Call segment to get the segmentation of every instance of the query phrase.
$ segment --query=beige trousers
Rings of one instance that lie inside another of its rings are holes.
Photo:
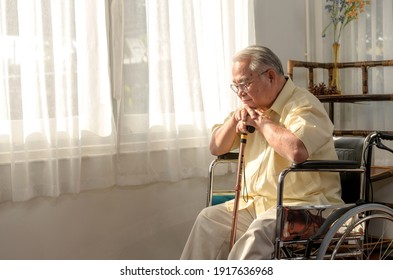
[[[271,209],[257,217],[253,208],[241,210],[238,213],[237,233],[236,234],[237,240],[230,253],[229,250],[229,245],[232,223],[232,212],[229,212],[224,204],[208,207],[202,210],[198,216],[195,222],[181,256],[181,259],[199,260],[230,259],[272,259],[274,254],[275,224],[276,226],[276,209]]]

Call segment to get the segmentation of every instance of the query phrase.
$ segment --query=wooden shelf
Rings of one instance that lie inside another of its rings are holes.
[[[335,103],[355,103],[369,101],[393,101],[393,94],[368,94],[356,95],[343,94],[339,95],[315,95],[322,103],[328,103],[329,107],[328,114],[334,124],[334,108]],[[366,136],[373,131],[367,130],[348,130],[346,131],[342,130],[335,130],[335,136],[346,135]]]
[[[371,133],[376,131],[374,130],[337,130],[335,129],[333,133],[335,137],[336,136],[361,136],[365,137]],[[379,130],[381,132],[389,133],[393,134],[393,131]]]
[[[393,101],[393,94],[368,94],[356,95],[342,94],[340,95],[316,95],[317,98],[322,102],[328,103],[332,102],[337,103],[352,103],[370,101]]]
[[[373,182],[381,180],[392,177],[393,175],[393,166],[375,166],[371,167],[371,181]]]

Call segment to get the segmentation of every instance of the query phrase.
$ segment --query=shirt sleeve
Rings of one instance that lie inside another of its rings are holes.
[[[236,111],[232,111],[225,119],[224,122],[220,124],[216,124],[212,127],[211,132],[211,137],[212,137],[215,131],[220,127],[227,121],[232,117],[235,112]],[[240,137],[237,137],[234,142],[232,146],[231,151],[238,149],[240,145]]]
[[[311,103],[306,105],[299,105],[298,108],[288,114],[285,120],[285,126],[293,132],[304,144],[309,154],[312,155],[328,142],[331,140],[334,127],[327,114],[325,109],[322,104],[311,99]]]

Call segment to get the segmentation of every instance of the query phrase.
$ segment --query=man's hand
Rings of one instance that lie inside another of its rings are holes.
[[[271,121],[269,117],[265,115],[264,111],[260,109],[255,109],[245,105],[242,109],[238,110],[234,115],[234,118],[237,123],[236,128],[236,133],[250,133],[246,127],[251,126],[258,130],[262,132],[262,128],[264,124]]]

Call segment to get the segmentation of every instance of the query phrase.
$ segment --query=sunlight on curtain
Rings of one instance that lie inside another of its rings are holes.
[[[107,39],[105,17],[106,9],[104,1],[87,0],[78,1],[30,0],[8,1],[0,1],[0,75],[3,79],[0,84],[0,174],[2,181],[0,192],[0,200],[23,201],[39,195],[56,196],[62,193],[74,193],[87,189],[112,186],[114,181],[113,169],[114,138],[108,60]]]
[[[208,1],[154,0],[72,0],[68,1],[46,0],[1,0],[0,5],[0,74],[3,78],[0,84],[0,174],[2,181],[0,188],[0,201],[22,201],[39,196],[51,196],[119,185],[136,185],[159,181],[173,181],[194,176],[205,176],[210,157],[208,150],[210,127],[238,105],[238,101],[228,88],[231,81],[231,58],[235,51],[255,42],[253,1],[217,0]]]
[[[345,30],[341,40],[340,57],[340,61],[388,60],[393,59],[393,3],[390,1],[372,1],[365,8],[365,12],[361,14],[358,20],[351,22]],[[335,125],[338,129],[349,130],[354,129],[377,130],[393,130],[392,123],[393,115],[392,102],[364,102],[357,104],[336,104],[335,109]],[[326,1],[312,1],[306,0],[308,5],[309,29],[308,37],[309,47],[308,53],[310,61],[332,61],[331,34],[328,33],[326,38],[322,38],[321,34],[329,19],[324,7]],[[379,68],[369,69],[369,94],[393,94],[393,81],[391,78],[393,74],[393,67]],[[341,73],[341,81],[344,94],[360,94],[362,91],[362,81],[360,71],[343,70]],[[376,165],[393,165],[393,161],[387,159],[383,156],[377,156]]]
[[[206,176],[207,168],[211,158],[208,148],[211,127],[214,123],[221,122],[228,113],[239,105],[237,97],[230,92],[232,57],[235,52],[255,41],[255,35],[253,17],[253,1],[215,0],[210,1],[196,0],[191,1],[173,0],[169,1],[147,0],[144,6],[145,1],[124,1],[126,13],[145,9],[146,25],[137,21],[140,14],[132,16],[133,20],[125,18],[124,51],[124,97],[122,101],[122,110],[118,184],[122,185],[147,183],[158,180],[167,180],[172,181],[193,176]]]

